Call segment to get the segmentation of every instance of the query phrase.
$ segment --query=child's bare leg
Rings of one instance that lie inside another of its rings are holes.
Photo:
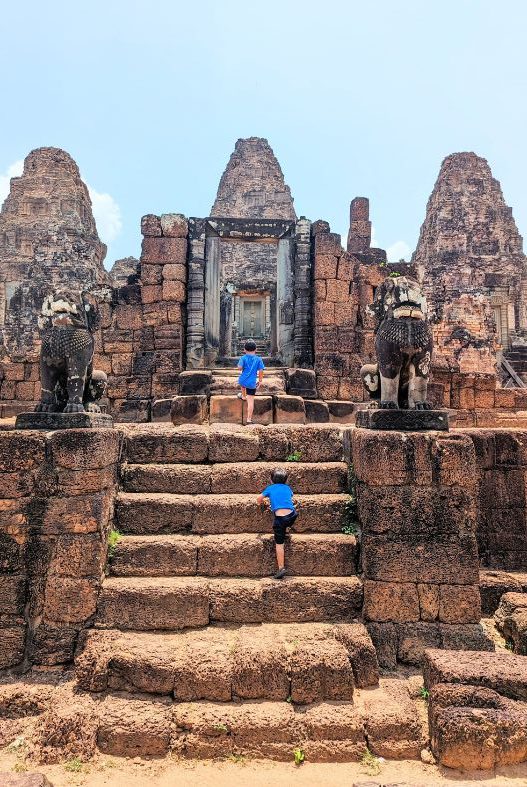
[[[247,395],[247,421],[252,421],[254,409],[254,395]]]
[[[277,564],[278,564],[278,569],[281,570],[285,568],[285,549],[284,544],[275,544]]]
[[[246,398],[246,388],[242,386],[240,386],[241,390],[239,396],[241,399],[245,400]]]

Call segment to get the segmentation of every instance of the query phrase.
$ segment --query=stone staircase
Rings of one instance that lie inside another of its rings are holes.
[[[129,756],[173,753],[188,757],[252,756],[291,760],[294,748],[301,748],[310,760],[357,760],[369,745],[385,756],[418,756],[421,730],[407,691],[396,681],[380,682],[376,654],[365,626],[361,623],[363,586],[357,575],[358,551],[356,536],[342,533],[348,479],[341,432],[336,426],[244,428],[228,426],[176,428],[154,425],[130,428],[120,490],[115,509],[115,526],[121,534],[100,594],[95,627],[86,632],[75,659],[78,687],[96,700],[99,750]],[[269,481],[271,469],[281,464],[287,466],[301,513],[286,544],[287,577],[281,582],[270,578],[275,569],[270,512],[258,509],[254,497]],[[301,462],[285,462],[293,451],[301,452]]]
[[[211,395],[235,395],[241,390],[238,384],[239,370],[235,368],[224,367],[226,368],[217,368],[212,370],[212,381],[210,389]],[[285,394],[286,389],[284,370],[280,368],[266,368],[262,385],[259,390],[259,395]]]

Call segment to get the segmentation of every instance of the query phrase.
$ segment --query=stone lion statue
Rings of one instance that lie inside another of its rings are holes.
[[[100,407],[96,402],[106,393],[107,379],[105,372],[93,369],[94,341],[93,334],[100,322],[100,316],[96,300],[91,294],[77,291],[59,290],[46,297],[42,306],[39,324],[42,334],[42,342],[40,363],[41,375],[41,399],[35,411],[60,412],[70,413],[87,411],[100,413]]]
[[[405,276],[387,277],[376,291],[373,305],[369,307],[377,319],[375,344],[378,363],[363,365],[360,373],[364,384],[372,399],[378,399],[380,408],[429,410],[431,406],[427,401],[427,389],[432,353],[432,334],[427,318],[427,304],[419,283]]]

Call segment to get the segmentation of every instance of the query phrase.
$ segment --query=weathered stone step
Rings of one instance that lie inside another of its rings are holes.
[[[346,491],[348,482],[348,468],[345,462],[302,463],[298,462],[264,462],[256,461],[248,463],[220,463],[213,465],[194,465],[132,464],[124,466],[122,470],[122,485],[124,490],[130,492],[146,492],[180,494],[204,494],[208,493],[237,494],[259,494],[271,481],[271,474],[274,469],[282,467],[288,474],[288,482],[297,494],[336,494]]]
[[[342,701],[321,702],[303,706],[284,701],[196,702],[176,702],[169,697],[124,693],[94,694],[65,688],[61,691],[61,701],[50,704],[40,726],[42,747],[57,760],[64,756],[63,738],[57,738],[56,729],[69,729],[68,744],[70,751],[80,751],[89,758],[97,749],[104,754],[124,757],[172,755],[183,758],[217,758],[240,757],[281,760],[292,763],[293,749],[301,747],[308,762],[329,762],[360,761],[368,750],[374,755],[391,759],[418,758],[423,742],[417,709],[412,702],[403,680],[381,680],[379,687],[356,691],[356,702]]]
[[[115,521],[117,529],[122,533],[137,535],[179,533],[210,534],[235,533],[272,533],[272,513],[258,506],[254,495],[230,494],[180,495],[153,493],[124,493],[118,494],[115,510]],[[322,495],[300,495],[295,497],[299,507],[299,515],[294,525],[294,532],[339,532],[343,526],[345,509],[348,496],[344,494],[326,494]]]
[[[202,626],[213,622],[226,623],[349,622],[361,615],[363,594],[361,581],[356,577],[326,577],[320,578],[288,577],[281,581],[270,579],[211,579],[199,577],[175,578],[132,578],[110,577],[104,581],[100,595],[96,623],[102,627],[141,631],[170,630]]]
[[[481,596],[482,615],[487,616],[491,616],[495,613],[499,606],[501,597],[506,593],[511,592],[527,592],[527,572],[506,571],[497,569],[480,569],[479,584]]]
[[[283,462],[293,455],[304,463],[339,462],[343,460],[343,427],[335,424],[244,426],[229,424],[175,426],[157,423],[128,426],[126,432],[125,458],[131,464],[188,464],[252,462],[256,461]]]
[[[253,534],[199,535],[124,536],[119,540],[111,560],[111,574],[115,576],[189,576],[193,575],[243,577],[265,577],[276,571],[274,540],[272,535]],[[286,540],[286,562],[289,575],[312,576],[343,576],[356,574],[358,547],[355,536],[342,534],[299,534],[295,533]]]
[[[308,703],[325,700],[352,700],[354,686],[377,685],[378,669],[375,651],[366,629],[362,624],[346,624],[334,625],[305,623],[232,627],[210,626],[203,629],[171,634],[92,630],[87,633],[76,657],[76,677],[81,688],[92,691],[104,691],[108,689],[171,695],[178,701],[206,700],[224,702],[238,699],[266,699]]]

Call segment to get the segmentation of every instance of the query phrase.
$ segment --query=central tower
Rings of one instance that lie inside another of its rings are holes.
[[[259,353],[267,357],[267,363],[292,367],[298,354],[295,348],[295,269],[298,253],[303,252],[305,289],[308,294],[310,253],[309,224],[305,219],[297,221],[290,190],[286,184],[279,163],[266,139],[252,137],[238,140],[221,179],[210,217],[202,220],[190,219],[189,226],[191,259],[189,273],[189,315],[187,337],[187,368],[229,365],[242,353],[245,341],[250,338],[256,342]],[[203,322],[198,314],[200,297],[199,286],[203,274]]]

